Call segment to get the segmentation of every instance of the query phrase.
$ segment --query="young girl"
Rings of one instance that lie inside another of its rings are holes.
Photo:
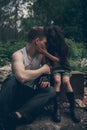
[[[68,61],[68,47],[66,43],[65,44],[65,40],[63,34],[63,33],[59,27],[57,26],[51,26],[53,27],[48,27],[47,32],[47,42],[48,42],[47,46],[47,50],[43,49],[41,51],[44,55],[50,59],[50,64],[52,67],[52,72],[54,79],[54,86],[56,93],[56,95],[54,99],[54,108],[53,117],[53,121],[58,122],[62,121],[61,120],[60,102],[60,90],[61,82],[63,83],[66,89],[66,93],[68,100],[70,104],[70,108],[71,116],[72,120],[76,123],[80,122],[80,117],[76,114],[75,105],[75,101],[73,89],[70,83],[70,74],[71,68]]]

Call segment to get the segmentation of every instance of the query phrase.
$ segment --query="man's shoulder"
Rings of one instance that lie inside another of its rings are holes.
[[[12,54],[12,58],[22,56],[23,55],[21,49],[16,51]]]

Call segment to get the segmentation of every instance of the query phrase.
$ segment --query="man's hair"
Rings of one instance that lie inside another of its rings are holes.
[[[32,27],[29,32],[28,35],[28,42],[32,42],[34,39],[38,38],[43,39],[41,38],[46,37],[45,32],[45,31],[44,27],[39,27],[35,26],[37,27]]]

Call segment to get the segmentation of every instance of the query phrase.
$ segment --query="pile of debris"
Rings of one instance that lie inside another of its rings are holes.
[[[0,87],[3,81],[11,71],[11,64],[7,64],[9,65],[6,65],[0,68]]]

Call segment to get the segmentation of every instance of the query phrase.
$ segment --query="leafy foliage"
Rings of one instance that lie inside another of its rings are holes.
[[[70,39],[66,39],[66,43],[67,43],[70,49],[70,57],[73,59],[78,60],[82,58],[87,56],[86,51],[86,49],[84,45],[82,44],[84,43],[76,42]]]
[[[81,67],[81,60],[85,57],[87,57],[87,55],[86,51],[87,51],[84,45],[83,44],[83,43],[76,42],[70,39],[65,39],[67,44],[68,44],[70,50],[69,57],[70,63],[73,70],[79,70],[85,72],[87,72],[87,67]],[[25,46],[26,42],[25,44],[25,41],[19,42],[12,41],[14,42],[9,41],[11,42],[3,43],[5,44],[1,43],[0,44],[0,66],[2,66],[8,63],[9,62],[11,62],[11,56],[13,53],[14,52],[19,49],[20,49]]]
[[[19,42],[9,42],[2,44],[4,43],[0,43],[0,66],[2,66],[8,63],[9,62],[11,62],[11,57],[14,51],[15,52],[17,50],[22,48],[23,46],[24,48],[25,42],[22,41],[22,42],[17,43]]]
[[[31,26],[40,25],[45,26],[49,26],[52,24],[58,25],[64,30],[64,34],[67,39],[66,40],[66,41],[70,48],[70,61],[73,68],[74,69],[82,69],[80,66],[79,62],[82,58],[87,57],[87,6],[87,0],[0,0],[0,46],[0,65],[3,65],[7,63],[7,61],[11,61],[11,54],[18,49],[19,49],[26,43],[22,41],[24,41],[27,39],[26,36]],[[22,6],[26,8],[25,13],[28,12],[28,15],[25,17],[23,13],[23,9]]]
[[[0,37],[0,41],[16,40],[20,40],[20,37],[23,41],[22,37],[22,33],[24,35],[23,39],[25,37],[28,30],[31,26],[39,25],[46,26],[53,24],[61,26],[64,30],[65,36],[68,38],[72,38],[76,41],[85,41],[85,45],[87,41],[87,35],[86,37],[87,31],[87,10],[86,6],[87,4],[87,0],[47,0],[0,0]],[[25,9],[21,8],[24,6],[26,8],[25,13],[25,15],[27,11],[28,13],[27,17],[25,17],[23,11]]]
[[[87,50],[86,48],[83,44],[83,43],[76,42],[70,39],[66,39],[66,43],[68,44],[70,51],[69,55],[69,59],[72,69],[73,70],[77,70],[81,71],[85,73],[87,73],[87,66],[83,67],[82,68],[81,63],[84,57],[85,57],[86,60],[87,58],[87,52],[86,54]]]

